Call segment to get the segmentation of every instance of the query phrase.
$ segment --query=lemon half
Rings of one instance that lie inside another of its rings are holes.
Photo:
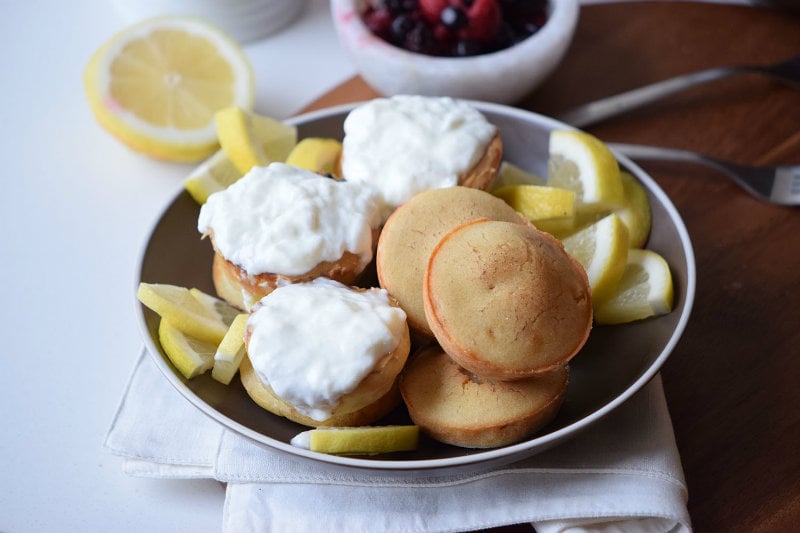
[[[200,161],[213,153],[219,147],[213,117],[219,109],[234,106],[252,109],[255,90],[253,70],[240,45],[217,28],[196,18],[177,16],[165,16],[149,19],[122,30],[97,50],[88,63],[83,78],[85,91],[92,111],[101,125],[132,149],[162,159],[186,162]]]

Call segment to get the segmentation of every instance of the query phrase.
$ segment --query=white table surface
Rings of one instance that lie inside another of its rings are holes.
[[[93,51],[127,22],[110,2],[75,0],[67,3],[41,0],[6,4],[0,24],[2,39],[2,105],[0,109],[2,169],[0,200],[0,270],[6,307],[2,314],[3,369],[0,373],[0,532],[217,532],[221,530],[224,487],[215,481],[167,481],[127,477],[121,470],[121,461],[101,446],[142,343],[134,311],[135,274],[140,250],[158,214],[180,189],[190,166],[156,162],[127,150],[97,125],[87,105],[82,88],[82,71]],[[288,117],[318,96],[353,75],[354,69],[336,41],[326,0],[313,0],[293,26],[244,48],[256,71],[257,88],[256,111],[280,118]]]

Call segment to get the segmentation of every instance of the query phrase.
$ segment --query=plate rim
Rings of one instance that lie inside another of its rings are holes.
[[[669,197],[652,177],[627,157],[612,148],[615,157],[639,180],[646,183],[648,191],[657,198],[675,225],[686,260],[686,295],[682,313],[667,343],[656,358],[639,377],[626,387],[624,391],[586,416],[553,431],[512,445],[479,451],[459,456],[431,459],[381,460],[325,454],[296,447],[249,428],[216,410],[186,385],[164,359],[150,334],[145,316],[145,308],[135,296],[135,290],[141,281],[144,262],[151,241],[162,220],[179,197],[187,193],[181,188],[160,211],[140,247],[134,283],[134,299],[138,324],[148,353],[161,372],[177,391],[195,407],[214,421],[261,446],[326,467],[345,468],[377,474],[439,474],[490,468],[520,460],[545,450],[576,435],[605,417],[627,401],[647,384],[659,371],[683,335],[693,308],[696,288],[696,263],[691,240],[683,219]],[[478,110],[544,124],[553,129],[578,129],[555,119],[535,112],[500,104],[465,99]],[[363,102],[359,101],[328,107],[299,114],[285,120],[288,125],[299,125],[348,112]]]

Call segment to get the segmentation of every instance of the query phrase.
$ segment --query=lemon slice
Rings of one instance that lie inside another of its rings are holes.
[[[309,137],[302,140],[294,147],[287,157],[285,162],[290,165],[302,168],[324,175],[329,175],[337,177],[339,172],[339,162],[342,150],[342,145],[340,141],[330,138]]]
[[[213,117],[219,109],[234,106],[252,108],[255,89],[252,68],[241,47],[219,29],[198,19],[176,16],[168,16],[149,19],[120,31],[96,51],[85,68],[83,78],[85,91],[91,108],[99,123],[130,148],[161,159],[188,162],[199,161],[211,155],[219,147]]]
[[[549,233],[560,240],[576,232],[579,228],[577,227],[579,220],[574,214],[572,217],[538,220],[534,222],[534,226],[540,230]]]
[[[498,171],[498,175],[495,181],[494,189],[498,189],[506,186],[517,185],[546,185],[545,180],[541,177],[507,161],[502,161]]]
[[[630,238],[629,243],[631,248],[643,248],[649,236],[652,220],[651,206],[645,189],[632,174],[622,171],[621,175],[624,194],[623,206],[614,211],[628,228]]]
[[[619,167],[615,157],[604,143],[588,133],[571,130],[556,130],[551,133],[549,143],[548,176],[547,185],[576,191],[577,209],[593,211],[614,209],[623,203],[623,190]]]
[[[532,221],[551,219],[571,218],[574,214],[575,192],[570,190],[538,185],[511,185],[496,189],[491,193],[502,199],[514,209]]]
[[[190,379],[199,375],[212,368],[214,361],[214,355],[217,345],[191,337],[162,317],[159,326],[159,340],[164,351],[170,360],[183,376]]]
[[[219,142],[225,152],[241,174],[245,174],[254,166],[265,166],[272,162],[284,162],[297,143],[297,128],[271,118],[248,111],[239,107],[228,107],[217,112],[215,118],[216,129]]]
[[[627,228],[618,216],[611,214],[562,240],[566,251],[571,255],[583,266],[586,271],[590,286],[593,306],[611,296],[616,288],[626,267],[629,248],[628,244],[629,238]]]
[[[594,316],[597,324],[620,324],[669,313],[673,305],[673,285],[670,269],[664,258],[657,253],[649,250],[631,249],[628,254],[628,260],[623,276],[611,297],[596,307]]]
[[[301,433],[292,439],[292,444],[313,451],[322,453],[346,455],[371,455],[415,450],[418,446],[419,428],[415,425],[403,425],[399,426],[379,426],[318,428]]]
[[[225,189],[239,179],[242,175],[228,157],[224,150],[219,150],[198,166],[184,181],[184,187],[195,200],[201,205],[205,203],[210,195]]]
[[[141,303],[161,316],[162,320],[168,321],[176,328],[190,336],[200,340],[214,344],[215,349],[223,339],[229,328],[218,312],[196,297],[187,288],[165,284],[152,284],[141,282],[137,290],[137,297]]]
[[[232,324],[233,320],[242,312],[225,301],[221,299],[203,292],[196,288],[192,288],[188,290],[192,296],[199,301],[210,314],[228,327]]]
[[[216,350],[213,359],[212,377],[216,380],[224,384],[228,385],[238,370],[245,353],[245,347],[244,338],[248,314],[243,313],[236,316],[222,341]]]

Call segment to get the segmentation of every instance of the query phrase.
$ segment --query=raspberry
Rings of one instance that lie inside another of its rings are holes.
[[[503,14],[500,6],[496,0],[473,0],[472,5],[467,8],[468,25],[460,31],[460,38],[474,40],[481,42],[489,42],[497,35],[501,27]]]
[[[391,12],[384,8],[385,9],[378,9],[369,12],[364,15],[364,21],[370,31],[375,34],[382,37],[387,37],[393,20]]]
[[[419,0],[419,8],[423,18],[430,24],[434,25],[439,22],[441,12],[450,5],[450,0]]]

